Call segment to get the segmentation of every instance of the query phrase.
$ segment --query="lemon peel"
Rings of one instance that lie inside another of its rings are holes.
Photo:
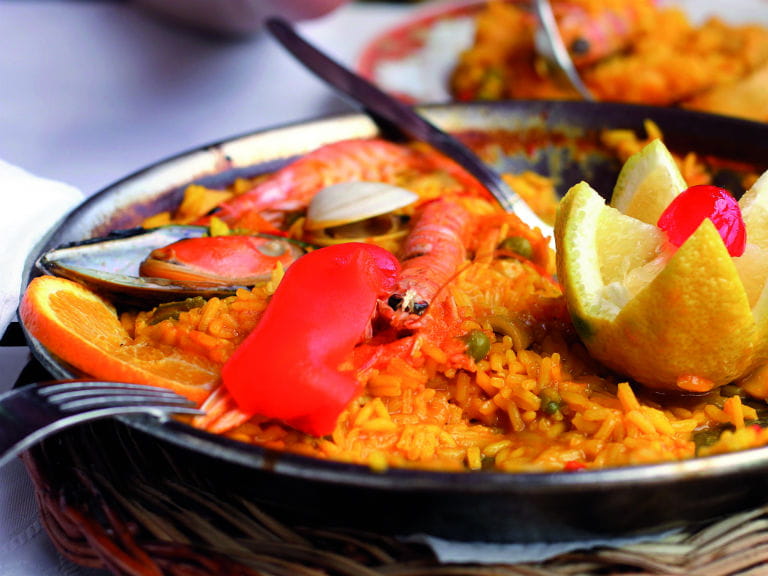
[[[743,256],[732,259],[713,223],[707,219],[674,253],[667,247],[665,234],[653,225],[607,205],[602,197],[585,182],[574,185],[561,202],[555,227],[558,274],[576,330],[591,354],[605,365],[651,388],[680,389],[683,378],[694,376],[709,380],[717,387],[739,379],[768,360],[768,172],[759,179],[740,201],[747,230],[748,247]],[[631,211],[645,218],[657,208],[644,198],[653,188],[625,190]],[[650,163],[642,165],[635,161],[635,182],[643,182],[641,171],[657,168]],[[666,202],[684,189],[664,192]],[[663,144],[653,144],[657,158]],[[675,181],[673,169],[664,178]]]
[[[750,233],[747,241],[764,249],[768,249],[768,171],[761,175],[739,201],[745,225]]]
[[[768,349],[768,171],[765,171],[739,201],[747,233],[747,247],[743,256],[734,259],[752,307],[752,311],[758,326],[759,349]]]

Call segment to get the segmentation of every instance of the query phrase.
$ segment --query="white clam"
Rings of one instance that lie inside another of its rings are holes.
[[[308,207],[306,215],[305,230],[313,231],[339,226],[389,213],[413,203],[419,198],[416,194],[406,189],[382,182],[353,181],[330,185],[320,190],[313,198]]]

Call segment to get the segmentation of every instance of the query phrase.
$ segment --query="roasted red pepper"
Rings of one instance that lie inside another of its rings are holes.
[[[400,266],[394,255],[379,247],[361,243],[347,243],[320,249],[301,257],[289,267],[257,326],[225,364],[222,371],[223,382],[242,411],[280,420],[306,433],[319,436],[331,433],[341,412],[358,392],[359,385],[353,373],[339,370],[339,366],[362,339],[376,308],[378,299],[384,297],[394,289]]]

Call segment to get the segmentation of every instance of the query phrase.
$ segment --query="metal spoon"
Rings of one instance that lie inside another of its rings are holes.
[[[538,24],[535,35],[535,45],[537,51],[555,71],[565,78],[576,90],[584,100],[591,101],[595,100],[593,95],[583,82],[575,67],[562,38],[549,0],[533,0]]]
[[[387,127],[394,128],[411,138],[429,143],[461,165],[484,185],[506,211],[514,212],[527,225],[540,229],[543,235],[549,237],[550,245],[555,250],[553,229],[538,216],[517,193],[506,184],[499,174],[456,138],[432,124],[409,107],[329,57],[300,36],[288,22],[278,18],[271,18],[266,21],[266,28],[282,45],[311,71],[359,105],[376,121],[384,121]]]

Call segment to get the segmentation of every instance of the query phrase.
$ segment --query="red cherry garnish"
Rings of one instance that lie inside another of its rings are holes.
[[[746,243],[746,231],[740,208],[736,200],[727,190],[711,185],[697,185],[688,188],[677,196],[664,211],[658,221],[657,226],[666,232],[671,243],[679,248],[705,219],[709,218],[714,224],[732,257],[743,255]]]

